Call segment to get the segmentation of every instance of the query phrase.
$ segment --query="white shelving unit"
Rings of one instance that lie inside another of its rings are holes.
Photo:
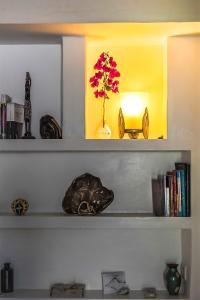
[[[127,295],[123,296],[109,295],[102,295],[102,291],[98,290],[90,290],[92,291],[87,291],[85,292],[85,296],[82,298],[66,298],[69,300],[75,300],[79,299],[90,300],[102,300],[106,299],[119,300],[126,299],[135,300],[139,300],[144,299],[143,292],[141,291],[132,291]],[[19,290],[7,295],[0,295],[0,299],[34,299],[40,300],[45,299],[52,299],[56,300],[61,299],[65,299],[63,298],[50,297],[49,295],[49,291],[47,290]],[[177,299],[182,300],[189,299],[181,295],[174,297],[175,296],[170,296],[165,292],[167,291],[158,291],[157,294],[157,300],[166,299],[164,300],[173,299]]]
[[[60,152],[77,151],[81,152],[92,151],[113,151],[111,152],[126,151],[130,152],[137,151],[182,151],[182,152],[191,150],[190,142],[188,145],[185,141],[176,143],[172,142],[171,143],[167,140],[105,140],[89,140],[79,139],[74,139],[50,140],[44,140],[40,139],[34,140],[0,140],[0,152]]]
[[[31,214],[22,217],[10,215],[4,215],[0,214],[0,229],[191,229],[192,223],[192,219],[188,217],[187,218],[181,217],[156,217],[146,214],[117,213],[109,214],[103,213],[97,216],[77,216],[61,214]]]
[[[69,280],[71,272],[77,276],[79,266],[75,265],[80,253],[76,256],[76,248],[80,247],[80,241],[84,244],[86,238],[87,243],[91,242],[90,234],[93,229],[101,236],[99,241],[106,242],[108,254],[104,251],[104,256],[108,255],[112,263],[108,264],[108,259],[104,262],[101,255],[98,264],[90,246],[83,245],[85,265],[79,260],[80,265],[88,275],[87,280],[93,279],[93,268],[106,267],[113,268],[127,268],[130,276],[134,277],[131,268],[141,271],[136,263],[131,265],[133,259],[143,263],[139,280],[140,284],[143,279],[142,273],[148,273],[148,266],[153,267],[153,285],[157,282],[161,285],[161,272],[168,257],[174,259],[179,259],[188,269],[186,296],[169,297],[166,291],[159,291],[157,299],[189,299],[192,269],[192,256],[191,247],[194,243],[192,236],[194,228],[194,218],[177,218],[157,217],[147,214],[142,215],[130,213],[114,213],[91,217],[67,216],[60,213],[31,213],[23,217],[18,217],[4,213],[0,213],[0,231],[2,242],[1,252],[2,262],[14,256],[13,263],[17,265],[17,273],[21,274],[27,262],[31,264],[29,258],[34,257],[32,265],[35,273],[30,275],[36,281],[35,285],[39,285],[43,278],[38,278],[40,270],[36,264],[41,264],[46,273],[50,274],[49,264],[55,265],[56,252],[51,251],[51,231],[54,232],[54,237],[57,241],[59,250],[53,247],[59,254],[57,263],[65,269],[61,276]],[[184,157],[193,164],[197,154],[195,137],[197,133],[197,121],[192,122],[195,108],[191,108],[191,118],[179,111],[181,107],[188,111],[190,107],[185,81],[178,75],[172,72],[169,85],[169,140],[101,140],[83,140],[83,137],[77,136],[60,140],[8,140],[0,141],[0,153],[7,169],[2,168],[1,181],[13,188],[15,194],[20,193],[22,188],[26,188],[27,196],[31,197],[27,190],[37,194],[36,189],[49,189],[50,193],[54,193],[54,184],[58,185],[62,193],[59,197],[59,201],[64,194],[64,184],[59,184],[64,173],[60,172],[61,165],[60,160],[62,160],[67,176],[67,183],[69,183],[72,175],[87,167],[92,172],[95,168],[95,163],[99,166],[103,163],[103,168],[107,163],[107,181],[117,189],[121,181],[125,181],[124,191],[132,192],[132,182],[136,181],[136,194],[141,192],[140,199],[135,202],[149,202],[142,196],[147,184],[147,180],[139,186],[145,175],[145,168],[138,176],[144,158],[136,153],[144,153],[150,156],[153,151],[159,159],[158,163],[154,157],[153,165],[149,156],[149,167],[152,171],[151,176],[155,175],[153,172],[157,166],[164,165],[167,170],[171,163],[170,152],[178,153],[178,157],[184,161]],[[0,296],[3,299],[50,299],[48,290],[29,289],[17,290],[14,293]],[[142,291],[133,291],[127,296],[113,297],[103,297],[101,291],[86,291],[85,299],[136,299],[143,299]],[[32,255],[24,260],[23,246],[19,242],[30,241],[29,249]],[[151,259],[158,249],[159,247],[162,263],[157,257],[154,261],[157,266],[151,265]],[[23,285],[22,281],[27,279],[29,273],[27,269],[17,282],[17,287]],[[45,249],[43,255],[47,255],[47,259],[43,263],[43,257],[38,257],[40,253],[39,241]],[[127,204],[126,199],[119,200],[128,205],[134,201],[133,192]],[[183,89],[181,96],[174,87],[173,82]],[[36,202],[44,199],[47,206],[48,203],[41,193],[39,200],[35,198]],[[104,153],[104,160],[98,161],[100,152]],[[100,248],[99,253],[104,250],[96,238],[96,243]],[[64,95],[65,108],[67,99],[67,88]],[[123,252],[126,248],[126,242],[129,247],[124,257]],[[53,276],[45,282],[47,288]],[[70,262],[66,269],[64,264],[65,260]],[[50,175],[55,171],[55,182]],[[2,195],[2,199],[10,194],[6,194],[9,189],[7,188],[6,193]],[[69,49],[71,57],[73,57],[73,49]],[[118,180],[114,181],[113,177],[120,175]],[[173,58],[171,64],[176,63],[176,57]],[[58,269],[55,277],[60,279]],[[17,168],[17,173],[11,178],[10,173],[15,173]],[[192,194],[193,203],[197,194]],[[48,177],[52,179],[52,185],[49,184]],[[79,64],[74,67],[78,73]],[[123,228],[123,234],[116,235]],[[73,109],[78,110],[80,106],[76,105]],[[35,181],[39,186],[31,186]],[[82,129],[77,125],[79,134]],[[75,125],[76,120],[68,124]],[[79,160],[74,156],[78,152]],[[194,94],[189,99],[196,99]],[[191,68],[190,62],[185,65]],[[72,42],[69,37],[68,46]],[[123,153],[129,154],[122,158]],[[114,246],[109,242],[113,239]],[[166,154],[166,160],[161,156]],[[106,159],[105,151],[109,154]],[[62,247],[66,250],[66,257]],[[44,228],[46,233],[42,236]],[[63,76],[68,71],[64,70]],[[148,252],[152,257],[147,257]],[[11,201],[10,197],[5,201]],[[69,236],[69,242],[65,234]],[[81,279],[85,278],[81,273]],[[53,204],[50,199],[49,205]],[[111,167],[117,165],[116,169]],[[97,285],[93,280],[92,284]],[[179,73],[183,73],[182,68]],[[22,177],[21,182],[18,177]],[[133,253],[131,252],[134,245]]]

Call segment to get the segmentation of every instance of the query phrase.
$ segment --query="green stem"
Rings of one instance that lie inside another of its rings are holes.
[[[105,125],[105,100],[106,100],[104,96],[103,105],[103,129]]]

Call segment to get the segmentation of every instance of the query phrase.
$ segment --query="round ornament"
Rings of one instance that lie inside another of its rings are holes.
[[[11,208],[14,214],[20,216],[25,215],[29,207],[29,206],[28,202],[24,199],[19,198],[15,200],[14,200],[11,205]]]

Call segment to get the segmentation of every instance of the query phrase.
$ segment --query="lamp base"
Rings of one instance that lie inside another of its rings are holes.
[[[140,133],[143,131],[139,129],[125,129],[125,133],[128,133],[129,138],[132,139],[137,139],[139,137],[139,133]]]

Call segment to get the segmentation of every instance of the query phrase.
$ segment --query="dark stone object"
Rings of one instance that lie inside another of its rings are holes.
[[[179,293],[180,288],[181,284],[181,276],[177,269],[178,265],[179,264],[173,263],[167,263],[167,268],[164,275],[166,287],[169,293],[169,295],[178,295]]]
[[[29,206],[28,202],[24,199],[19,199],[21,198],[14,200],[11,205],[12,210],[14,214],[20,216],[25,215],[29,207]]]
[[[46,115],[42,117],[41,116],[40,123],[40,134],[43,139],[62,139],[62,131],[56,120],[51,116],[50,115]]]
[[[102,185],[100,178],[94,176],[88,173],[86,173],[76,178],[72,183],[66,192],[65,196],[62,203],[63,210],[67,213],[71,214],[86,215],[95,215],[101,212],[110,205],[114,198],[114,194],[113,191],[108,189]]]

